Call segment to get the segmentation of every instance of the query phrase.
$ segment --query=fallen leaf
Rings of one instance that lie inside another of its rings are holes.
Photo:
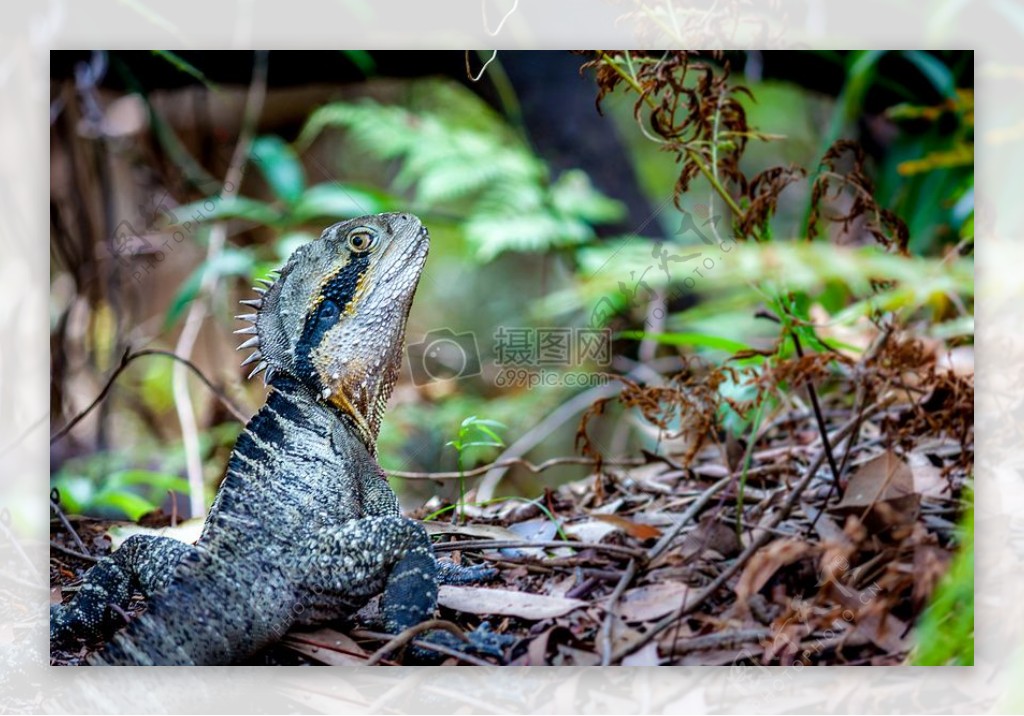
[[[699,590],[678,582],[666,582],[643,586],[626,591],[617,606],[616,613],[627,622],[643,622],[652,621],[671,613],[676,610],[685,599],[692,598]]]
[[[325,664],[335,666],[354,666],[363,665],[369,655],[356,642],[346,635],[333,629],[325,628],[310,632],[290,632],[282,642],[290,649]]]
[[[564,666],[596,666],[600,664],[601,659],[596,653],[561,645],[558,649],[559,656],[553,665]]]
[[[854,631],[868,638],[881,649],[890,654],[898,654],[908,650],[912,640],[906,623],[890,614],[888,605],[877,590],[877,585],[873,586],[866,590],[856,590],[848,587],[837,591],[837,598],[846,610],[842,614],[843,619],[854,623]]]
[[[462,612],[480,615],[501,615],[514,616],[534,621],[562,616],[576,609],[587,606],[587,602],[581,600],[500,589],[443,585],[439,588],[438,603],[447,608]]]
[[[142,534],[160,536],[171,538],[187,544],[193,544],[200,538],[204,525],[204,518],[194,518],[179,523],[175,526],[156,528],[147,527],[134,524],[123,524],[111,526],[106,533],[110,540],[112,550],[118,549],[126,539],[137,534]]]
[[[519,540],[524,539],[521,535],[502,526],[481,524],[473,524],[455,525],[433,521],[419,522],[429,535],[440,534],[454,534],[484,539],[505,540]]]
[[[509,530],[513,535],[512,539],[534,542],[548,542],[556,539],[559,525],[546,517],[541,517],[510,525]],[[542,548],[502,548],[498,551],[503,555],[513,557],[529,557],[542,558],[546,555]]]
[[[913,573],[915,576],[912,597],[915,608],[920,609],[924,607],[930,599],[933,592],[942,578],[946,573],[952,557],[948,551],[935,545],[920,544],[915,546],[914,553]]]
[[[657,666],[662,662],[658,655],[658,644],[652,641],[637,651],[623,658],[622,663],[623,666]]]
[[[911,452],[908,456],[908,464],[912,473],[914,491],[924,497],[948,497],[948,482],[942,475],[941,469],[935,466],[926,455],[918,452]]]
[[[598,543],[605,537],[621,529],[613,524],[595,519],[590,519],[564,526],[565,532],[570,536],[584,542]]]
[[[738,580],[735,591],[737,597],[736,608],[744,616],[749,610],[748,601],[750,597],[760,591],[780,568],[793,563],[812,552],[814,548],[807,542],[795,539],[777,539],[753,554]]]
[[[738,553],[742,547],[734,529],[716,519],[715,514],[708,513],[701,517],[699,526],[687,535],[680,547],[680,552],[687,560],[710,551],[716,552],[723,557],[728,557]]]
[[[619,515],[605,514],[596,514],[593,518],[614,525],[636,539],[643,541],[660,537],[662,533],[659,529],[650,525],[635,522]]]
[[[882,532],[894,526],[912,523],[917,516],[920,497],[914,490],[913,474],[907,463],[890,450],[861,465],[850,477],[843,499],[829,511],[839,514],[857,516],[872,530]]]

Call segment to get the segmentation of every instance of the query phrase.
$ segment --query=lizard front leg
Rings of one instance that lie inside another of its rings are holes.
[[[139,591],[148,597],[164,588],[173,576],[176,566],[196,548],[168,537],[149,535],[133,535],[126,540],[120,549],[102,559],[85,573],[79,592],[66,604],[50,606],[50,637],[53,644],[68,643],[76,638],[93,643],[106,637],[121,623],[115,611],[127,609],[134,591]]]
[[[320,602],[327,595],[337,595],[340,614],[384,589],[381,604],[384,627],[388,632],[397,634],[433,617],[437,604],[439,563],[435,559],[427,534],[420,525],[403,517],[387,516],[358,519],[321,532],[319,541],[310,552],[316,555],[316,567],[309,575],[306,589],[318,595]],[[424,639],[455,649],[468,649],[500,657],[504,641],[485,627],[471,633],[469,644],[444,631],[429,632]],[[444,568],[453,581],[478,581],[492,576],[487,568],[462,568],[452,565]],[[417,659],[436,659],[436,653],[418,649],[413,652]]]

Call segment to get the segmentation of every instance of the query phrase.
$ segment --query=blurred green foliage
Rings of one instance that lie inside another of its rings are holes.
[[[435,241],[415,313],[434,317],[429,328],[475,320],[477,334],[491,324],[603,325],[616,316],[620,345],[630,346],[647,337],[665,350],[693,354],[718,364],[743,350],[749,354],[737,364],[754,366],[768,358],[751,352],[774,346],[779,359],[793,354],[777,325],[754,319],[755,310],[785,293],[791,297],[792,327],[811,349],[849,348],[833,338],[821,338],[811,324],[811,307],[822,306],[832,325],[852,325],[863,317],[891,311],[905,321],[924,320],[934,337],[970,340],[973,335],[973,164],[973,93],[956,88],[950,70],[932,54],[871,52],[809,55],[814,61],[844,63],[846,82],[834,100],[778,80],[747,83],[755,99],[739,95],[752,126],[769,141],[751,141],[740,168],[748,175],[790,163],[808,168],[812,179],[822,153],[835,139],[860,133],[865,96],[880,83],[907,100],[889,109],[886,150],[868,165],[879,203],[908,219],[912,257],[899,257],[873,247],[839,249],[825,241],[809,243],[800,240],[809,211],[809,180],[786,189],[765,233],[775,240],[761,244],[735,244],[726,221],[702,229],[730,251],[715,252],[712,268],[707,268],[708,247],[678,229],[680,213],[670,208],[656,212],[663,244],[633,235],[599,239],[599,230],[624,218],[624,207],[595,188],[584,172],[570,169],[555,175],[516,126],[465,87],[440,79],[404,81],[400,92],[380,91],[377,99],[331,102],[310,114],[294,144],[276,135],[257,136],[250,149],[250,165],[260,180],[253,195],[224,200],[214,194],[176,209],[175,222],[233,219],[273,230],[272,242],[230,245],[186,279],[165,312],[165,328],[177,326],[208,273],[242,282],[265,276],[327,224],[367,213],[408,208],[425,218]],[[508,435],[519,435],[565,398],[566,389],[496,391],[483,380],[463,380],[457,388],[398,403],[385,419],[380,444],[384,466],[423,469],[450,467],[453,456],[442,448],[469,415],[485,415],[508,426]],[[618,130],[652,206],[665,208],[679,171],[675,158],[637,126],[633,110],[635,96],[621,87],[605,100],[609,132]],[[878,64],[896,53],[945,99],[933,107],[914,100],[921,94],[910,87],[895,87]],[[145,403],[158,413],[172,408],[166,368],[154,366],[142,382]],[[710,185],[699,178],[677,204],[691,215],[713,219],[717,200]],[[657,330],[645,322],[644,309],[650,290],[662,291],[677,303]],[[365,53],[345,53],[366,76],[374,73],[373,58]],[[341,174],[340,181],[312,182],[312,167]],[[86,495],[82,484],[100,482],[80,467],[75,494]],[[730,415],[725,422],[739,433],[750,426],[744,416]],[[457,451],[458,470],[484,458]],[[696,251],[705,251],[696,262],[661,263]],[[543,272],[532,301],[524,285]],[[484,302],[460,300],[476,291],[487,291]],[[122,489],[153,497],[136,483]],[[180,66],[181,70],[204,81],[199,69]],[[741,386],[726,384],[720,390],[743,394]],[[956,243],[968,247],[964,257],[950,250]],[[338,160],[321,166],[324,151]]]
[[[184,495],[189,493],[188,482],[180,476],[185,472],[183,451],[180,442],[167,445],[154,443],[136,445],[133,449],[97,453],[67,460],[51,478],[51,488],[59,489],[62,508],[69,513],[135,520],[163,505],[174,493]],[[242,427],[235,423],[226,423],[206,429],[199,435],[202,455],[210,455],[214,450],[231,448]],[[147,370],[144,393],[152,396],[155,371]],[[210,464],[211,473],[221,473],[222,466]],[[171,365],[167,360],[154,365]],[[167,398],[161,395],[158,400],[162,401]]]
[[[917,643],[910,657],[911,664],[921,666],[974,666],[974,518],[973,495],[967,494],[969,508],[959,527],[959,548],[949,570],[940,583],[933,596],[931,602],[919,620],[916,632]]]
[[[316,111],[308,120],[296,144],[305,149],[328,127],[345,128],[357,148],[381,160],[397,160],[400,166],[392,184],[395,191],[406,197],[409,210],[425,216],[453,211],[480,261],[488,261],[506,251],[544,251],[583,244],[596,238],[594,227],[623,218],[623,206],[595,190],[584,172],[568,171],[553,180],[548,166],[502,118],[471,92],[450,82],[425,81],[416,89],[415,98],[422,98],[427,107],[414,109],[367,100],[357,103],[334,102]]]

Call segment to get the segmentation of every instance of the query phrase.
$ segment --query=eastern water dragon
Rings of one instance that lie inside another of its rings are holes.
[[[464,582],[490,579],[495,570],[436,561],[426,533],[419,524],[401,515],[397,501],[376,458],[376,442],[382,416],[400,370],[406,320],[428,251],[429,233],[414,215],[391,213],[353,219],[327,228],[319,239],[296,249],[273,283],[266,281],[257,298],[244,301],[254,312],[238,317],[252,324],[238,331],[247,339],[240,347],[254,350],[242,365],[254,365],[250,378],[262,372],[270,391],[267,402],[248,423],[236,443],[202,533],[194,546],[163,536],[135,535],[85,573],[80,590],[67,604],[51,606],[51,642],[56,645],[76,640],[98,641],[107,638],[136,591],[148,597],[147,609],[87,659],[94,664],[225,664],[245,660],[276,641],[294,626],[318,624],[349,615],[380,593],[383,627],[394,634],[434,617],[439,582]],[[506,640],[482,625],[463,643],[447,632],[431,631],[426,640],[498,655]]]

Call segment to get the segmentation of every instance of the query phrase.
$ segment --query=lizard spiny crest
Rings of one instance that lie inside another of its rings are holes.
[[[281,372],[294,378],[321,401],[351,416],[364,440],[373,452],[382,414],[399,373],[406,320],[430,244],[427,230],[415,216],[401,212],[359,217],[326,228],[319,239],[297,249],[273,283],[264,281],[258,297],[241,302],[257,311],[237,317],[253,324],[235,332],[248,337],[238,348],[255,350],[241,365],[256,364],[249,378],[263,371],[267,385]]]

